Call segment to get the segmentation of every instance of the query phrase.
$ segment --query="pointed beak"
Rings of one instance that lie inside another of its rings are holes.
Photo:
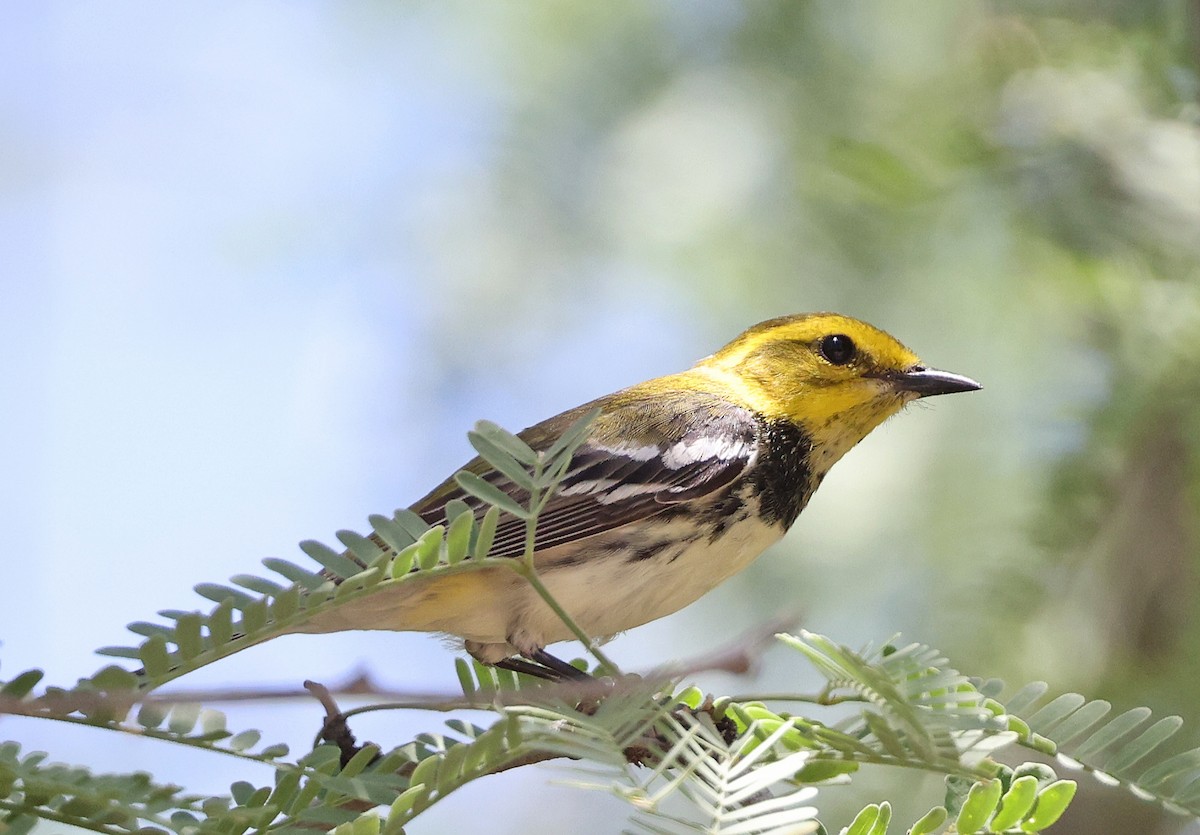
[[[889,376],[898,391],[912,392],[922,397],[979,390],[983,387],[977,382],[965,376],[917,365],[909,369]]]

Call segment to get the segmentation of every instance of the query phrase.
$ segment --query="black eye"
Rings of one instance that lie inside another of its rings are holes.
[[[835,334],[823,338],[819,344],[819,352],[826,360],[835,365],[845,365],[855,358],[857,350],[855,345],[851,338],[843,334]]]

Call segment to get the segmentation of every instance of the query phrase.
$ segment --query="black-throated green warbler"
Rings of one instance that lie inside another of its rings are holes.
[[[519,434],[535,451],[548,448],[573,421],[596,407],[600,409],[558,490],[537,518],[535,561],[539,577],[568,614],[592,637],[605,638],[677,611],[742,569],[788,530],[832,465],[874,428],[916,398],[980,389],[970,378],[925,367],[912,352],[884,331],[846,316],[822,313],[782,317],[759,323],[687,371],[643,382],[551,418]],[[464,639],[467,651],[482,662],[525,668],[524,658],[555,666],[545,646],[574,636],[522,577],[501,569],[462,573],[368,597],[306,624],[305,631],[364,629],[441,632]],[[446,503],[455,497],[477,504],[449,479],[411,508],[429,523],[443,521]],[[491,555],[517,557],[525,551],[526,527],[522,520],[502,514]],[[511,494],[520,490],[477,458],[466,467]]]

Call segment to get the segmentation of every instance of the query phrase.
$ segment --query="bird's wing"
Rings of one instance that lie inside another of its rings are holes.
[[[629,408],[641,419],[649,412],[655,415],[651,424],[614,420],[603,422],[609,426],[621,426],[626,436],[605,438],[602,425],[576,451],[565,477],[538,517],[536,533],[537,551],[579,540],[658,514],[672,505],[710,495],[733,483],[754,460],[758,452],[757,423],[752,412],[724,402],[697,406],[694,397],[674,407],[659,402],[653,412],[637,401],[628,401],[611,409]],[[466,494],[451,479],[411,508],[429,524],[443,521],[446,503],[460,498],[481,513],[480,502]],[[501,513],[490,556],[518,556],[525,551],[525,520]],[[558,435],[551,427],[569,427],[576,412],[585,413],[587,406],[523,431],[520,435],[536,449],[546,448]],[[466,466],[524,505],[530,496],[524,490],[477,459]]]

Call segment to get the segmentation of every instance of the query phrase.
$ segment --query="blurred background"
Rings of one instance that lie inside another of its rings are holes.
[[[740,576],[682,613],[616,639],[610,653],[630,670],[709,651],[780,611],[800,612],[804,626],[854,646],[900,633],[943,648],[963,672],[1050,685],[1186,717],[1189,744],[1200,744],[1197,504],[1200,500],[1200,4],[1192,0],[811,2],[313,2],[301,4],[49,2],[0,6],[0,492],[5,590],[0,608],[0,677],[38,665],[59,685],[96,670],[95,647],[129,642],[124,624],[200,603],[191,585],[257,570],[263,556],[300,557],[296,541],[366,527],[366,516],[408,504],[470,457],[465,431],[483,416],[514,429],[626,384],[684,368],[761,318],[831,308],[892,331],[931,364],[982,380],[983,393],[937,400],[887,423],[836,467],[789,537]],[[362,668],[396,689],[455,691],[450,652],[428,635],[348,634],[280,639],[222,662],[183,682],[193,687],[336,682]],[[481,781],[422,818],[421,833],[467,831],[485,809],[492,832],[618,832],[627,809],[613,798],[557,785],[570,769],[539,767]],[[271,779],[218,758],[94,731],[5,718],[2,736],[102,770],[144,768],[192,788],[221,791],[235,778]],[[1197,833],[1200,829],[1083,776],[1084,797],[1055,832]],[[826,823],[841,827],[862,804],[890,797],[905,824],[942,799],[941,781],[886,774],[822,792]],[[316,704],[232,708],[229,725],[305,747],[320,723]],[[793,655],[775,649],[755,680],[712,675],[700,683],[716,693],[813,689],[817,681]],[[387,746],[440,723],[440,716],[375,714],[354,730]]]

